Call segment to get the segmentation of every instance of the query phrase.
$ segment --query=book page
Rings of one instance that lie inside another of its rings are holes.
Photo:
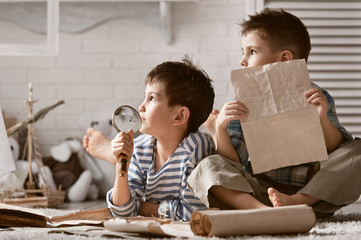
[[[28,213],[40,216],[45,218],[46,216],[44,212],[39,209],[30,208],[18,206],[8,204],[0,203],[0,210],[7,210],[17,212],[21,212]]]
[[[138,216],[140,217],[120,218],[121,217],[111,219],[104,222],[104,226],[107,230],[119,232],[124,232],[146,234],[153,234],[161,236],[186,237],[193,237],[194,235],[190,228],[189,223],[185,222],[174,222],[168,219],[162,219],[156,218],[144,217]]]
[[[261,66],[246,68],[232,71],[231,76],[233,86],[236,99],[244,103],[249,110],[248,116],[240,121],[241,123],[245,138],[254,173],[259,173],[283,167],[305,163],[326,160],[328,157],[321,126],[316,107],[308,103],[303,93],[311,87],[306,64],[304,60],[294,60],[292,61],[274,63]]]

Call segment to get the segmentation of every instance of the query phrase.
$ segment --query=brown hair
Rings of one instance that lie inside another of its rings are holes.
[[[269,8],[265,8],[264,10],[254,15],[250,15],[248,20],[240,24],[242,28],[242,35],[244,35],[251,31],[257,31],[261,38],[269,42],[271,48],[278,51],[288,50],[292,52],[294,59],[300,59],[304,58],[307,62],[311,47],[310,38],[306,27],[298,17],[287,12],[282,9],[278,10],[270,10]]]
[[[187,134],[197,131],[199,127],[208,117],[212,110],[215,95],[211,80],[206,72],[194,65],[189,57],[185,55],[181,62],[165,62],[157,66],[149,72],[145,80],[146,85],[156,82],[162,84],[164,88],[164,91],[169,100],[168,106],[186,106],[190,112],[190,116],[188,120],[188,125]]]

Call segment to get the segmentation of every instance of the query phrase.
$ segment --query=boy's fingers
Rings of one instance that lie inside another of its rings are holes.
[[[243,102],[237,101],[236,107],[242,111],[244,112],[248,112],[248,108],[246,106]]]
[[[312,95],[307,98],[307,102],[311,102],[316,98],[314,97],[316,96]]]
[[[113,154],[121,155],[119,154],[122,153],[126,155],[131,155],[132,153],[132,147],[124,144],[119,144],[121,145],[114,145],[112,148]]]
[[[241,108],[242,111],[246,113],[249,112],[248,108],[243,104]]]
[[[125,139],[130,139],[131,137],[130,133],[129,135],[129,130],[127,134],[127,132],[123,132],[123,131],[119,133],[115,136],[114,140],[115,139],[117,139],[119,142],[119,140],[124,138]]]
[[[129,136],[132,140],[134,136],[134,132],[133,129],[129,129],[128,132],[128,133]]]
[[[307,98],[307,101],[311,103],[323,101],[322,100],[328,101],[327,100],[326,98],[322,93],[319,92],[315,93]]]
[[[305,94],[304,92],[305,97],[309,98],[311,96],[316,93],[321,93],[318,89],[312,88],[307,90],[306,90]]]
[[[319,103],[321,100],[321,98],[315,98],[310,101],[310,102],[314,104],[315,103]]]

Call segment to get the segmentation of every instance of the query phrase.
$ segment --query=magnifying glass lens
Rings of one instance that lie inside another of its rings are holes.
[[[130,106],[126,105],[122,105],[115,110],[112,117],[112,123],[115,129],[119,132],[123,131],[127,131],[131,129],[135,132],[139,130],[141,123],[140,116],[137,110]]]

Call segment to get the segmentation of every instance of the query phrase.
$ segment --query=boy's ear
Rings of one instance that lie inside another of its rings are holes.
[[[179,125],[182,124],[187,123],[188,120],[190,115],[190,112],[188,108],[184,106],[177,108],[177,110],[176,115],[174,119],[174,123],[175,125]]]
[[[293,56],[292,52],[288,50],[285,50],[281,52],[281,61],[286,61],[293,60]]]

